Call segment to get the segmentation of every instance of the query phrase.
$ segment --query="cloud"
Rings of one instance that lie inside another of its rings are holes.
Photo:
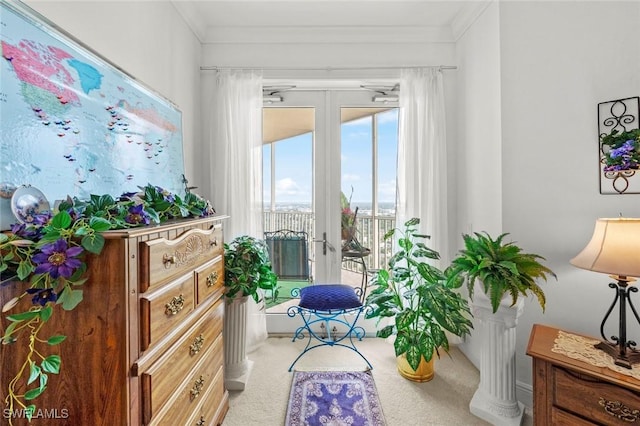
[[[296,182],[291,178],[287,177],[276,181],[275,187],[275,191],[277,196],[285,196],[298,195],[303,194],[303,190],[300,187],[297,182]]]
[[[392,179],[385,182],[381,182],[378,187],[379,193],[380,201],[395,201],[396,191],[396,179]]]
[[[348,132],[350,133],[344,135],[343,139],[345,140],[347,139],[351,142],[366,142],[370,143],[371,141],[372,135],[370,131],[360,131],[358,132]]]

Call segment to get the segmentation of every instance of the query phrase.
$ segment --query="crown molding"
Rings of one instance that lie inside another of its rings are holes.
[[[478,0],[478,1],[466,4],[455,17],[452,21],[451,25],[452,37],[454,42],[457,42],[472,25],[491,3],[495,2],[497,0]]]
[[[493,0],[460,1],[464,5],[457,14],[450,25],[446,24],[429,25],[425,24],[403,25],[394,24],[388,25],[280,25],[273,23],[264,25],[252,23],[247,25],[210,25],[193,2],[170,0],[173,6],[202,44],[259,44],[276,43],[281,44],[300,43],[323,44],[335,43],[348,44],[374,44],[439,43],[453,43],[467,30]]]
[[[437,42],[453,42],[453,36],[450,28],[443,26],[407,26],[403,27],[395,26],[271,26],[217,27],[208,27],[204,37],[204,43],[225,43],[230,44],[237,43],[260,44],[274,43],[283,44],[309,43],[314,44],[327,44],[331,43],[352,44],[391,44]]]
[[[178,0],[171,0],[171,2],[174,7],[178,12],[200,42],[201,44],[205,42],[206,30],[207,26],[205,21],[203,17],[199,16],[194,8],[190,7],[185,3]]]

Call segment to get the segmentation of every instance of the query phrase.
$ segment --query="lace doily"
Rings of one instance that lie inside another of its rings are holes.
[[[600,341],[571,334],[563,331],[559,331],[553,347],[552,352],[564,355],[570,358],[578,360],[599,367],[605,367],[622,374],[630,376],[640,380],[640,364],[635,365],[630,369],[616,365],[612,357],[606,353],[594,347]]]

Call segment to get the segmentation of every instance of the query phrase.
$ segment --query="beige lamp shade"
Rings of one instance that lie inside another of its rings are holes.
[[[585,248],[569,262],[577,267],[588,270],[620,276],[635,277],[640,277],[640,218],[601,218],[597,220],[592,238]]]

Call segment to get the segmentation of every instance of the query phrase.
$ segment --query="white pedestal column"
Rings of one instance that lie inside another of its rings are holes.
[[[522,315],[524,302],[521,298],[513,307],[509,306],[511,302],[511,296],[503,300],[497,312],[493,313],[490,301],[478,286],[474,291],[474,299],[471,304],[474,317],[479,322],[480,336],[482,343],[482,348],[480,366],[480,383],[470,403],[470,409],[471,413],[482,419],[495,425],[520,425],[523,417],[523,404],[516,400],[516,377],[515,352],[517,319]]]
[[[246,355],[247,305],[248,297],[234,298],[233,301],[226,301],[223,332],[223,340],[225,360],[225,386],[227,390],[244,390],[252,369],[253,362],[249,360]]]

